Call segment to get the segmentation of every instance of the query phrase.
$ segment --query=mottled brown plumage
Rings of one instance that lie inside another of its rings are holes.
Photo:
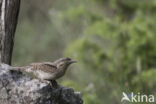
[[[33,67],[32,70],[40,70],[46,72],[48,72],[52,73],[56,71],[57,69],[56,65],[53,65],[49,63],[51,62],[46,63],[48,62],[45,62],[41,63],[32,63],[29,65]]]
[[[11,69],[13,70],[14,69],[18,69],[24,71],[32,73],[33,75],[42,80],[46,80],[55,82],[55,84],[57,83],[53,80],[55,80],[63,76],[65,73],[69,65],[76,62],[76,61],[73,60],[69,58],[61,58],[53,62],[44,62],[36,63],[32,63],[28,66],[24,67],[17,67],[19,68],[15,67]]]

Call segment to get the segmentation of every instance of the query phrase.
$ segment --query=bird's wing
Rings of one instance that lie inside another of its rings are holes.
[[[51,72],[52,73],[56,71],[57,69],[57,67],[51,63],[49,62],[45,62],[41,63],[32,63],[29,65],[33,66],[33,69],[40,70],[46,72]]]
[[[53,62],[42,62],[45,64],[49,65],[56,66]]]
[[[51,64],[53,62],[34,62],[36,63],[32,63],[28,64],[31,66],[33,65],[46,64]]]

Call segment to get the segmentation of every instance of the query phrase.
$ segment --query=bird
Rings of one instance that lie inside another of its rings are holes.
[[[53,62],[43,62],[31,63],[27,66],[23,67],[12,67],[11,70],[15,70],[22,71],[26,72],[31,73],[36,77],[39,79],[50,82],[50,86],[51,85],[55,87],[57,87],[57,82],[55,81],[63,76],[70,65],[77,62],[77,61],[70,59],[72,58],[65,57],[63,58],[61,58]]]

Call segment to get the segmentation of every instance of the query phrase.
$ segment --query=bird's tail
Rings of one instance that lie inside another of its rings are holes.
[[[8,68],[10,69],[8,70],[15,71],[23,71],[27,69],[28,68],[30,67],[28,66],[18,67],[14,67],[12,66]]]

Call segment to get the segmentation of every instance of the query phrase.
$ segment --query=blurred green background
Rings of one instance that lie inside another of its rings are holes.
[[[52,61],[64,56],[73,58],[79,62],[71,66],[64,77],[58,80],[62,85],[72,87],[77,91],[81,91],[83,95],[84,104],[120,104],[121,102],[122,92],[130,93],[130,92],[146,94],[152,94],[156,95],[156,45],[156,0],[44,0],[22,0],[21,9],[15,38],[15,42],[12,62],[14,66],[24,66],[31,62]]]

